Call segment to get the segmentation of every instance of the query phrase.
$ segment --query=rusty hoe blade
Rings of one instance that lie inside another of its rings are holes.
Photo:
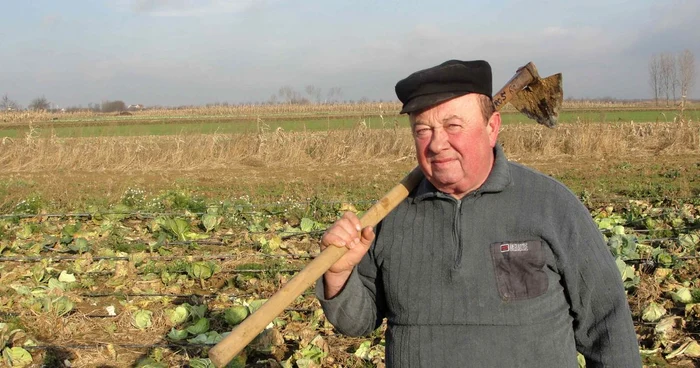
[[[548,127],[552,128],[556,125],[558,117],[558,113],[563,100],[562,75],[558,73],[543,79],[536,78],[536,79],[513,97],[510,102],[516,109],[535,121]]]

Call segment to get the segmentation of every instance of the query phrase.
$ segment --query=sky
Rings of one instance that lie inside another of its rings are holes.
[[[336,100],[396,100],[394,88],[397,81],[416,71],[453,59],[490,61],[495,92],[521,67],[532,60],[542,76],[562,72],[566,98],[599,98],[636,99],[652,97],[648,67],[653,54],[666,53],[677,55],[686,48],[696,56],[696,83],[689,96],[700,99],[700,0],[524,0],[462,1],[356,0],[351,1],[307,0],[84,0],[0,0],[0,94],[26,107],[35,98],[43,96],[55,107],[85,106],[118,99],[128,104],[176,106],[227,102],[233,104],[269,101],[285,85],[305,96],[306,85],[320,89],[324,100],[332,89],[341,91]]]

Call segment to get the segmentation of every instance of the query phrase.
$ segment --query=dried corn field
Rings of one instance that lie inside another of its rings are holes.
[[[63,138],[55,137],[39,137],[28,134],[23,138],[14,139],[6,138],[1,141],[0,169],[4,172],[43,172],[55,170],[94,171],[115,171],[120,172],[219,169],[235,166],[273,167],[303,165],[331,165],[410,160],[413,156],[413,143],[409,128],[381,129],[369,129],[361,126],[355,129],[320,132],[286,132],[280,129],[270,132],[254,134],[197,134],[166,136]],[[577,157],[614,157],[692,153],[700,153],[700,123],[644,123],[590,124],[569,124],[550,129],[530,124],[504,126],[499,139],[510,157],[521,160],[567,155]]]

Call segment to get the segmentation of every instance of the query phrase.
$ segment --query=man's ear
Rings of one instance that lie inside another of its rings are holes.
[[[487,124],[487,130],[489,137],[491,147],[494,147],[497,141],[498,135],[500,131],[501,121],[501,117],[500,112],[495,111],[491,116]]]

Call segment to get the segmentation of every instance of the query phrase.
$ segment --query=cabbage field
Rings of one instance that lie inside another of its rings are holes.
[[[42,362],[49,366],[116,366],[161,367],[177,366],[212,367],[206,356],[207,349],[251,313],[318,252],[318,241],[324,228],[345,210],[360,212],[372,203],[345,203],[310,200],[305,202],[253,203],[246,197],[213,203],[172,190],[151,198],[138,191],[125,192],[122,202],[108,208],[91,208],[79,213],[34,213],[31,201],[19,204],[14,213],[0,218],[0,333],[4,363],[15,368]],[[616,260],[628,294],[645,362],[662,366],[668,362],[690,366],[700,355],[700,280],[698,272],[698,247],[700,243],[700,201],[629,201],[590,209]],[[326,321],[310,289],[279,316],[230,366],[281,366],[285,367],[352,366],[382,366],[384,338],[380,330],[363,339],[338,336]]]

